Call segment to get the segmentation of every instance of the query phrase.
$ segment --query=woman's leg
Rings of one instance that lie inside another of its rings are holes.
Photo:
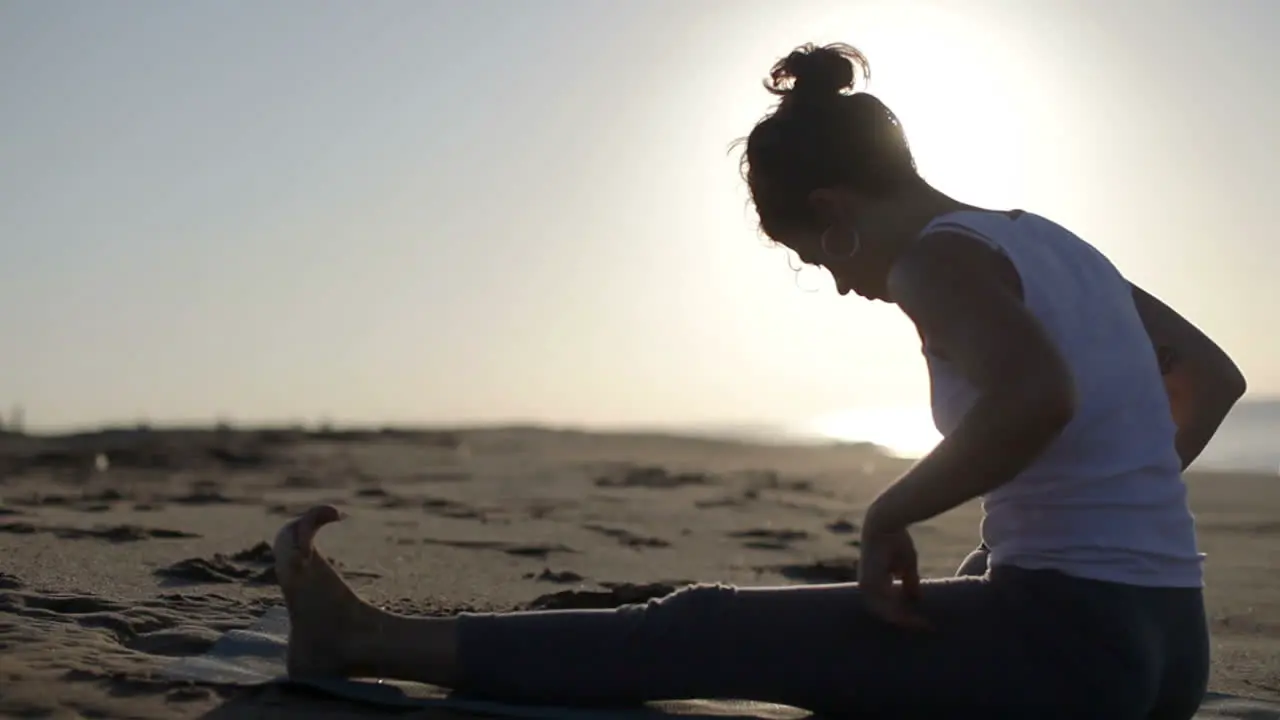
[[[1152,597],[1148,602],[1154,608],[1165,639],[1163,654],[1165,664],[1158,701],[1146,720],[1190,720],[1198,710],[1206,695],[1210,671],[1210,640],[1203,596],[1199,589],[1185,588],[1153,588],[1146,591]]]
[[[992,718],[1112,717],[1099,703],[1137,707],[1128,686],[1116,687],[1128,666],[1109,661],[1134,659],[1112,646],[1099,653],[1091,620],[1103,618],[1107,637],[1131,619],[1104,606],[1102,614],[1073,612],[1073,608],[1098,604],[1085,587],[1057,574],[999,569],[987,577],[932,580],[923,586],[923,611],[935,627],[927,632],[899,630],[876,620],[863,609],[855,584],[746,589],[698,585],[649,603],[616,609],[467,615],[451,618],[409,618],[386,613],[361,602],[310,544],[316,528],[337,518],[337,510],[320,507],[283,529],[276,539],[277,568],[291,616],[290,673],[415,679],[509,701],[575,704],[603,704],[679,698],[738,698],[777,702],[817,710],[903,717],[971,711]]]
[[[752,588],[697,584],[648,603],[607,610],[537,612],[460,616],[458,630],[459,685],[472,693],[541,703],[594,704],[625,703],[667,698],[739,698],[781,703],[821,711],[868,711],[882,707],[899,712],[927,693],[929,703],[954,709],[986,696],[989,679],[969,670],[995,648],[978,642],[993,593],[985,578],[965,578],[925,582],[923,611],[939,628],[928,636],[887,626],[866,613],[855,584]]]

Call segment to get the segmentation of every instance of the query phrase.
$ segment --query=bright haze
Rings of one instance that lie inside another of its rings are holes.
[[[926,179],[967,203],[1039,212],[1070,227],[1108,254],[1125,273],[1201,325],[1239,361],[1257,394],[1280,393],[1275,189],[1280,187],[1279,4],[1258,0],[911,1],[581,0],[435,2],[420,0],[170,3],[10,0],[0,8],[0,404],[22,403],[30,426],[50,428],[112,422],[311,421],[321,417],[352,423],[535,421],[589,426],[831,422],[845,410],[919,429],[928,384],[915,332],[895,309],[837,296],[827,278],[790,270],[787,254],[759,238],[729,143],[746,134],[771,103],[759,82],[773,60],[801,42],[851,41],[872,58],[872,89],[900,114]]]

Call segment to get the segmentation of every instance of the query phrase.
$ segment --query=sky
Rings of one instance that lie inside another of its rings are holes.
[[[1181,311],[1236,357],[1256,395],[1280,395],[1275,191],[1280,185],[1280,86],[1270,74],[1280,62],[1280,5],[1266,0],[967,0],[963,3],[917,0],[612,0],[372,0],[231,0],[203,3],[0,0],[0,405],[22,404],[29,426],[49,428],[112,422],[543,422],[583,425],[801,423],[847,411],[921,415],[929,387],[915,332],[894,308],[838,296],[827,278],[792,272],[785,252],[759,237],[730,142],[747,134],[772,101],[759,83],[773,61],[801,42],[850,41],[872,59],[871,87],[901,116],[925,179],[966,203],[1037,212],[1069,227],[1110,256],[1126,275]]]

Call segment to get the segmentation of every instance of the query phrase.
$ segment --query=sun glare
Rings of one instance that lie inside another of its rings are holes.
[[[872,60],[873,72],[869,89],[882,97],[901,119],[924,177],[945,190],[961,191],[968,202],[997,204],[1017,194],[1024,170],[1020,158],[1027,117],[1009,86],[1020,75],[1006,44],[991,36],[991,28],[969,15],[936,2],[885,14],[881,31],[867,39],[866,49]]]
[[[894,455],[905,457],[920,457],[929,452],[941,438],[933,424],[928,408],[881,408],[843,411],[818,419],[814,424],[814,430],[820,435],[829,439],[847,442],[869,442],[881,446]]]

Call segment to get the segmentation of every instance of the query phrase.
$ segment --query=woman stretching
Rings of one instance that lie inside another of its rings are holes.
[[[774,65],[766,85],[781,101],[748,135],[742,164],[762,229],[806,262],[829,270],[839,291],[896,304],[918,328],[930,374],[934,420],[945,439],[869,505],[862,525],[859,583],[758,589],[698,584],[651,602],[608,610],[529,612],[425,618],[389,614],[360,600],[313,547],[315,531],[339,516],[333,507],[316,507],[280,531],[275,543],[277,570],[292,622],[288,671],[299,676],[372,676],[422,681],[492,698],[533,703],[606,704],[695,697],[755,699],[855,717],[1059,718],[1180,720],[1192,717],[1206,689],[1209,644],[1202,595],[1202,563],[1181,472],[1198,455],[1245,387],[1243,376],[1219,348],[1179,315],[1128,281],[1098,251],[1060,225],[1028,212],[984,210],[952,199],[921,180],[897,118],[879,99],[853,87],[868,65],[854,47],[806,45]],[[984,500],[983,551],[967,564],[979,574],[921,581],[909,528],[979,496]],[[1179,391],[1176,424],[1155,348],[1171,357]]]

